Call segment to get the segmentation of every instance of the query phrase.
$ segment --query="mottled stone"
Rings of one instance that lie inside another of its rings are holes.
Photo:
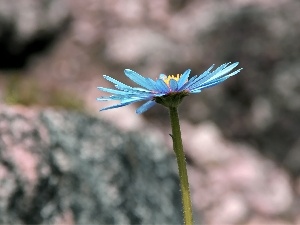
[[[0,55],[0,68],[20,68],[26,66],[29,59],[33,54],[45,49],[67,28],[67,25],[70,20],[70,11],[65,0],[44,0],[40,1],[30,0],[20,0],[16,1],[6,0],[0,0],[0,16],[1,20],[0,25],[0,46],[1,50]]]
[[[73,112],[48,110],[37,111],[24,108],[11,108],[1,105],[0,118],[0,182],[1,186],[0,197],[0,224],[59,224],[63,223],[74,224],[176,224],[181,223],[181,207],[179,187],[174,156],[169,154],[153,137],[134,133],[123,133],[98,119],[82,114]]]

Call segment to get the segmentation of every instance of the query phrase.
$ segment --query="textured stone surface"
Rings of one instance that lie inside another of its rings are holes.
[[[0,181],[1,186],[0,197],[0,224],[176,224],[181,223],[180,200],[175,160],[164,148],[155,143],[153,138],[135,134],[122,134],[112,127],[94,118],[77,113],[46,110],[39,112],[23,108],[13,109],[1,105],[0,118]]]
[[[65,0],[43,0],[39,1],[31,0],[20,0],[16,1],[6,0],[0,0],[0,46],[1,50],[0,55],[0,68],[16,68],[25,66],[30,56],[34,53],[39,52],[49,46],[50,43],[65,29],[70,17],[70,13]]]
[[[206,118],[210,118],[215,121],[227,137],[248,142],[265,155],[275,160],[286,168],[296,176],[300,174],[300,154],[294,150],[299,142],[299,95],[299,40],[300,34],[299,30],[300,20],[298,11],[300,7],[299,1],[286,1],[273,5],[250,4],[245,7],[240,7],[231,13],[219,15],[219,19],[209,28],[208,32],[202,33],[199,39],[203,54],[216,60],[238,60],[245,69],[241,74],[223,85],[214,89],[205,97],[204,102],[208,110]],[[190,112],[187,116],[195,121],[201,121],[200,117]]]
[[[262,219],[269,221],[261,224],[286,223],[296,224],[300,220],[299,193],[297,190],[297,186],[292,180],[289,174],[284,169],[277,166],[274,162],[260,154],[256,150],[245,144],[241,143],[232,143],[222,137],[221,132],[213,123],[202,123],[196,127],[183,121],[182,126],[183,138],[186,154],[192,166],[190,167],[189,176],[192,192],[192,196],[196,211],[201,212],[203,224],[252,224],[251,220]]]

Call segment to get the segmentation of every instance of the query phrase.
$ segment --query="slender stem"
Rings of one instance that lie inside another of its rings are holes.
[[[178,114],[177,107],[169,107],[170,116],[171,122],[172,132],[173,146],[177,160],[178,167],[179,173],[180,185],[182,197],[183,210],[184,222],[185,225],[192,225],[193,223],[192,208],[190,194],[186,165],[185,154],[184,156],[182,141],[180,127]]]

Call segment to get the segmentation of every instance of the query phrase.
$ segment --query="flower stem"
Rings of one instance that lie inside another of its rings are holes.
[[[192,225],[193,223],[192,209],[191,202],[189,186],[188,179],[186,164],[185,156],[183,151],[183,147],[180,128],[179,119],[178,114],[177,107],[169,107],[170,117],[171,121],[172,133],[173,146],[177,161],[179,173],[180,184],[182,199],[183,208],[184,224],[187,225]]]

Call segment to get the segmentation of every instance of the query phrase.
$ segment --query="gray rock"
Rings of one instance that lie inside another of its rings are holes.
[[[30,0],[20,0],[16,1],[6,0],[0,0],[0,50],[1,48],[0,57],[0,68],[17,68],[25,66],[28,60],[31,55],[45,49],[65,30],[70,19],[70,11],[65,1],[66,0],[44,0],[40,1]]]
[[[181,207],[179,187],[174,156],[170,154],[150,136],[144,136],[136,133],[124,134],[98,119],[79,113],[48,110],[39,113],[32,110],[1,107],[0,118],[0,181],[1,186],[0,197],[0,224],[144,224],[181,224]]]
[[[299,161],[300,154],[290,153],[299,140],[299,110],[300,106],[299,95],[300,72],[299,61],[300,46],[299,41],[300,33],[298,28],[300,24],[300,17],[298,12],[300,5],[298,1],[288,1],[283,4],[276,4],[271,7],[263,7],[258,4],[253,4],[246,7],[241,7],[230,13],[219,14],[219,18],[206,33],[199,35],[199,42],[203,47],[203,54],[220,61],[240,61],[244,70],[235,78],[211,90],[215,94],[209,94],[204,100],[209,109],[209,118],[215,121],[222,129],[225,135],[236,140],[246,141],[254,146],[267,156],[275,160],[297,177],[300,173],[300,167],[291,162],[290,154]],[[194,121],[201,118],[194,116]]]

